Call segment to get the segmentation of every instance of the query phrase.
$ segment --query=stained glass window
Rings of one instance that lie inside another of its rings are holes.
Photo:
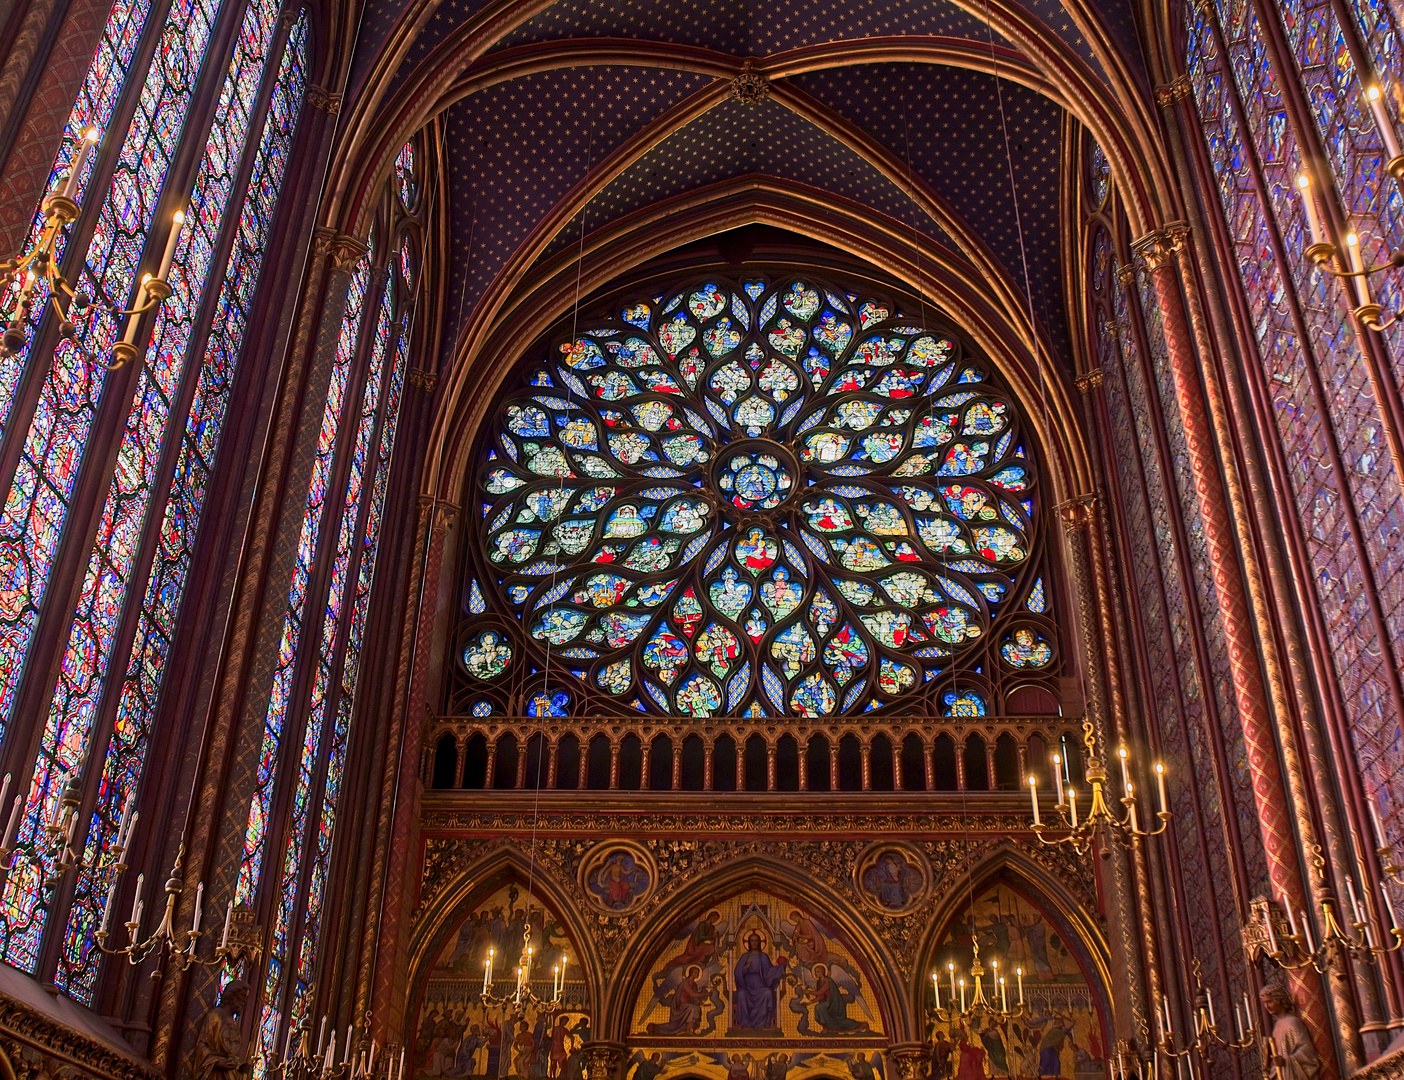
[[[653,711],[684,715],[826,715],[912,701],[935,674],[952,670],[1002,627],[1003,598],[1015,592],[1030,561],[1037,517],[1036,471],[1013,403],[988,362],[969,354],[953,335],[916,324],[889,301],[854,295],[816,281],[705,282],[664,297],[628,302],[531,365],[520,389],[504,400],[478,476],[483,547],[506,608],[517,614],[533,649],[575,662],[586,688]]]

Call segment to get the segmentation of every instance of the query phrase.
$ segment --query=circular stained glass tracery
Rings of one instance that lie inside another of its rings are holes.
[[[1035,512],[1034,473],[1010,398],[950,335],[913,324],[888,304],[811,281],[709,282],[651,301],[637,301],[564,343],[500,406],[500,424],[480,475],[485,553],[528,637],[568,662],[587,685],[650,711],[690,715],[821,715],[879,707],[912,694],[987,639],[1021,585]]]

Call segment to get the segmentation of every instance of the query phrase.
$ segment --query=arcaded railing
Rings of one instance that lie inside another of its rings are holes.
[[[565,718],[439,717],[428,724],[420,773],[427,788],[444,789],[624,791],[1015,791],[1031,771],[1047,780],[1050,755],[1060,753],[1073,783],[1081,779],[1080,719],[1067,717],[1003,717],[929,722],[894,718],[878,724],[853,717],[842,722],[789,719],[653,722],[634,716]]]

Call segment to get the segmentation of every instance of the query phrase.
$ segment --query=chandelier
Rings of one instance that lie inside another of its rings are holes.
[[[1008,1002],[1006,977],[999,974],[999,960],[990,960],[990,995],[986,995],[983,981],[986,971],[980,960],[978,940],[972,943],[972,961],[969,971],[969,983],[963,973],[958,975],[954,961],[946,963],[949,982],[949,1005],[942,1005],[939,970],[931,973],[934,1004],[928,1014],[935,1020],[946,1023],[959,1019],[966,1020],[979,1016],[1000,1020],[1011,1019],[1023,1015],[1025,1006],[1023,994],[1023,967],[1016,967],[1017,1002],[1011,1010]],[[967,988],[971,992],[967,1000]]]
[[[513,1012],[521,1012],[527,1005],[553,1013],[560,1010],[562,993],[564,989],[568,956],[563,953],[558,963],[552,967],[552,996],[548,999],[538,996],[531,987],[532,971],[535,960],[535,951],[531,943],[531,928],[529,924],[523,932],[523,943],[516,971],[515,987],[511,992],[498,995],[493,993],[494,985],[495,949],[489,948],[485,964],[480,999],[485,1007],[496,1008],[510,1007]]]
[[[1033,830],[1040,843],[1047,845],[1069,844],[1080,854],[1085,854],[1099,834],[1105,834],[1121,842],[1160,835],[1166,831],[1170,817],[1165,791],[1165,765],[1157,760],[1152,767],[1156,779],[1159,810],[1154,814],[1159,823],[1148,829],[1141,828],[1138,816],[1138,802],[1134,785],[1130,777],[1130,755],[1125,745],[1117,749],[1121,778],[1120,811],[1114,810],[1106,790],[1109,778],[1098,755],[1092,722],[1083,720],[1083,734],[1087,763],[1084,776],[1091,789],[1085,811],[1079,814],[1079,796],[1063,755],[1052,755],[1057,821],[1052,825],[1045,825],[1040,811],[1037,775],[1031,773],[1027,776],[1033,815]],[[1103,846],[1103,857],[1109,857],[1109,851]]]
[[[41,204],[42,224],[31,248],[0,261],[0,278],[14,278],[18,286],[17,302],[0,340],[4,353],[15,356],[26,346],[36,290],[42,280],[47,287],[47,298],[59,320],[59,338],[77,343],[75,320],[91,316],[99,307],[117,320],[126,318],[124,337],[111,345],[111,370],[134,360],[138,353],[137,339],[141,318],[172,295],[168,279],[185,216],[183,210],[174,212],[163,255],[156,274],[146,273],[140,279],[141,299],[129,310],[94,302],[94,298],[71,282],[60,272],[59,244],[69,226],[79,217],[81,206],[76,193],[84,167],[100,139],[98,128],[90,127],[79,132],[72,167],[67,174],[60,174]],[[81,253],[72,260],[80,269],[85,261]],[[85,356],[91,361],[97,357],[79,344]]]

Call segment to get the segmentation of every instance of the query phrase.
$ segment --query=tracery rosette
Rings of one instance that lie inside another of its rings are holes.
[[[1012,399],[994,378],[990,363],[968,355],[956,336],[902,316],[894,304],[806,279],[705,282],[655,298],[633,301],[556,346],[499,405],[498,424],[478,477],[484,550],[507,607],[517,614],[530,647],[576,675],[588,690],[648,711],[684,715],[829,715],[882,707],[951,689],[950,674],[977,649],[983,657],[1009,637],[1003,626],[1025,596],[1037,513],[1035,472]]]

